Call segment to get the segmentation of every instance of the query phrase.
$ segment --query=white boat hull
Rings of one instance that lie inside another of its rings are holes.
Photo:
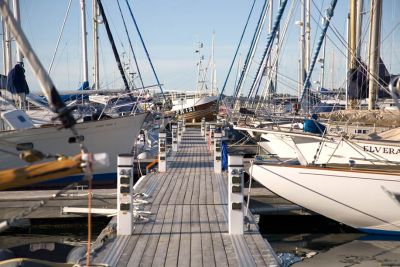
[[[106,152],[110,160],[110,166],[95,172],[95,177],[101,179],[112,180],[116,178],[117,160],[118,153],[129,153],[131,150],[148,113],[143,113],[132,116],[122,117],[96,121],[92,121],[76,124],[75,127],[79,135],[84,136],[84,144],[90,152],[95,153]],[[32,143],[34,148],[44,153],[55,154],[61,154],[69,156],[77,154],[80,152],[79,144],[75,143],[69,143],[68,141],[72,134],[70,130],[64,129],[60,130],[55,126],[49,127],[35,128],[19,131],[13,131],[1,133],[0,149],[13,153],[20,153],[16,149],[16,144],[27,143]],[[0,152],[0,169],[16,168],[25,166],[27,163],[16,156],[8,153]]]
[[[290,159],[297,158],[297,154],[295,149],[295,145],[291,137],[290,136],[274,134],[264,133],[261,136],[263,140],[259,142],[259,144],[263,149],[267,151],[271,154],[273,154],[282,159]]]
[[[400,174],[379,173],[348,171],[339,171],[331,169],[315,168],[311,168],[299,166],[265,165],[254,165],[252,170],[253,178],[278,195],[296,204],[337,221],[353,227],[365,232],[384,234],[400,234],[400,204],[388,194],[387,191],[400,195]]]
[[[292,141],[305,159],[307,163],[323,164],[328,163],[347,164],[350,160],[354,160],[356,164],[374,164],[378,165],[387,164],[400,164],[400,144],[392,142],[392,143],[377,140],[377,141],[360,140],[356,139],[348,140],[328,137],[328,138],[300,136],[292,136]],[[315,157],[319,148],[319,155],[315,159]],[[319,144],[322,140],[322,145]]]
[[[269,132],[261,135],[264,140],[269,140],[259,142],[260,146],[272,154],[276,154],[280,158],[284,159],[293,158],[298,158],[303,165],[312,164],[324,164],[328,163],[337,164],[348,164],[350,160],[354,160],[356,164],[371,164],[380,165],[385,164],[400,165],[400,144],[397,142],[387,142],[379,140],[367,140],[355,139],[347,140],[336,137],[323,137],[304,134],[294,134],[282,132]]]

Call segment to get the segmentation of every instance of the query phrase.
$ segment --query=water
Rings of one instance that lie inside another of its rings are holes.
[[[0,249],[6,249],[11,251],[15,257],[23,257],[58,262],[65,262],[70,251],[74,248],[80,246],[85,246],[87,243],[87,218],[63,218],[61,219],[49,219],[31,220],[31,226],[24,228],[12,228],[7,231],[0,234]],[[92,243],[109,222],[110,218],[97,217],[92,220]]]
[[[279,257],[282,261],[282,266],[373,266],[400,266],[400,236],[396,237],[368,235],[321,216],[262,216],[260,222],[260,229]]]

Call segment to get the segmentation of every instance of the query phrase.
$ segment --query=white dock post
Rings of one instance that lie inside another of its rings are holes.
[[[182,133],[186,132],[186,123],[184,118],[182,121]]]
[[[205,118],[203,117],[201,121],[201,134],[204,138],[205,134]]]
[[[161,172],[166,172],[166,133],[162,131],[162,133],[160,130],[159,135],[159,144],[158,163],[158,171]]]
[[[220,131],[216,129],[215,133],[214,134],[214,172],[217,173],[221,173],[222,169],[222,160],[221,162],[222,157],[221,144],[221,139],[222,135]]]
[[[214,139],[215,125],[213,124],[210,125],[209,140],[210,140],[209,147],[210,152],[213,153],[214,151]]]
[[[132,199],[133,191],[133,154],[119,154],[117,164],[118,164],[117,169],[118,180],[117,183],[117,207],[118,211],[117,216],[117,235],[131,235],[133,231],[133,197]]]
[[[177,126],[178,125],[174,124],[172,126],[172,151],[176,152],[178,151],[178,147],[177,132],[178,134]]]
[[[228,218],[229,230],[229,234],[243,234],[244,221],[243,212],[243,186],[244,188],[243,179],[243,155],[229,155],[228,160],[228,205],[229,214]]]
[[[208,141],[209,135],[210,124],[209,122],[205,122],[205,131],[204,140],[207,141]]]
[[[182,121],[178,121],[178,144],[180,144],[182,140]]]

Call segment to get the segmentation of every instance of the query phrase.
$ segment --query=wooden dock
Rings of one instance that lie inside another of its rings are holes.
[[[107,242],[93,254],[92,262],[104,264],[111,266],[257,266],[279,266],[277,258],[269,244],[260,234],[251,214],[249,214],[250,222],[246,227],[244,235],[228,235],[227,174],[218,175],[214,173],[213,164],[213,159],[202,136],[199,129],[187,128],[177,152],[168,156],[167,172],[147,175],[135,188],[135,193],[143,192],[150,196],[146,200],[151,202],[144,206],[144,210],[152,212],[147,222],[135,222],[133,235],[129,236],[116,236]],[[115,227],[115,217],[110,223],[109,228]]]

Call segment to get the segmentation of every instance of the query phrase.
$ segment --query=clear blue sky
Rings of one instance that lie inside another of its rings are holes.
[[[197,47],[196,43],[200,41],[204,43],[203,53],[206,59],[210,57],[212,32],[215,31],[215,57],[218,87],[221,89],[253,0],[147,0],[135,1],[129,0],[161,82],[166,90],[194,90],[196,85],[198,54],[193,53]],[[65,14],[69,0],[20,0],[22,25],[35,50],[45,66],[49,66]],[[59,90],[77,88],[82,80],[82,66],[81,62],[79,0],[72,0],[72,6],[51,75]],[[392,73],[400,73],[400,52],[398,44],[400,31],[398,14],[400,10],[400,2],[396,0],[384,0],[383,5],[383,15],[382,38],[386,38],[383,43],[382,56]],[[300,18],[300,3],[295,3],[294,16],[290,21],[286,40],[280,60],[279,73],[297,80],[297,65],[299,54],[298,38],[299,28],[293,23]],[[333,33],[328,31],[332,40],[327,43],[325,86],[339,86],[344,82],[345,68],[344,47]],[[100,25],[100,49],[101,87],[106,88],[121,87],[121,81],[103,25]],[[132,58],[118,9],[116,0],[102,0],[120,53],[125,52],[125,62]],[[124,0],[120,1],[146,84],[154,84],[155,82],[136,34]],[[342,37],[346,36],[346,18],[349,4],[348,0],[339,0],[332,23]],[[255,10],[240,53],[244,59],[263,1],[256,0]],[[92,85],[92,45],[91,0],[86,1],[90,82]],[[315,7],[325,10],[330,0],[314,0],[312,7],[312,46],[319,33],[313,19],[320,21],[319,13]],[[280,86],[283,90],[294,94],[295,83],[285,78]],[[37,83],[27,67],[28,80],[32,91],[40,90]],[[231,93],[237,68],[236,63],[226,92]],[[317,79],[319,74],[318,63],[313,80]],[[284,20],[293,1],[289,0]],[[267,38],[264,33],[260,51]],[[369,1],[365,0],[365,8],[369,10]],[[366,41],[369,34],[365,22]],[[274,0],[276,15],[278,0]],[[389,35],[394,28],[393,34]]]

